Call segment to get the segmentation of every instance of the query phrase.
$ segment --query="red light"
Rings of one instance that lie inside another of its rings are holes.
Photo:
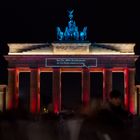
[[[55,101],[54,106],[54,113],[58,113],[59,112],[58,109],[58,105],[57,101]]]
[[[32,113],[36,113],[36,105],[37,103],[35,97],[33,100],[32,98],[31,105],[31,111]]]

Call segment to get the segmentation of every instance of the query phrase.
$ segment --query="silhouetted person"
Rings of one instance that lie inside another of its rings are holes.
[[[81,128],[79,136],[79,140],[121,140],[126,139],[128,140],[130,137],[129,132],[130,128],[128,124],[129,124],[129,120],[131,121],[132,114],[125,110],[122,105],[121,98],[121,94],[119,91],[113,90],[110,94],[110,99],[107,104],[108,105],[103,106],[102,102],[97,102],[95,98],[93,112],[89,117],[84,120]],[[98,109],[95,108],[97,107]]]
[[[110,134],[109,135],[110,128],[106,122],[103,121],[106,120],[102,118],[104,117],[103,114],[101,112],[101,101],[98,99],[94,99],[91,103],[86,110],[88,110],[88,113],[85,114],[88,114],[84,121],[83,122],[80,129],[79,138],[78,140],[112,140]],[[92,112],[91,110],[92,108]]]
[[[27,132],[26,129],[27,131],[27,126],[28,122],[23,119],[22,120],[18,118],[17,113],[17,111],[15,110],[7,110],[7,111],[3,113],[3,118],[1,122],[0,123],[1,137],[0,139],[3,140],[28,140]]]
[[[103,115],[105,120],[104,120],[109,126],[113,128],[113,131],[109,131],[111,132],[110,134],[112,135],[113,139],[128,139],[126,140],[130,139],[131,133],[130,135],[131,130],[130,130],[132,126],[133,122],[133,114],[127,110],[126,110],[122,101],[122,95],[120,91],[118,90],[112,90],[109,95],[110,97],[108,102],[106,106],[105,104],[103,111],[102,109],[102,115]]]
[[[59,138],[58,131],[59,133],[58,128],[58,121],[57,117],[54,114],[50,113],[52,114],[48,113],[50,114],[46,113],[42,113],[44,114],[41,114],[41,118],[40,119],[29,123],[27,130],[28,134],[28,136],[29,140],[58,140]]]
[[[118,124],[122,123],[122,126],[124,123],[128,123],[127,122],[132,120],[133,116],[132,113],[131,113],[125,109],[125,108],[122,102],[121,96],[121,92],[117,90],[112,90],[110,93],[110,97],[107,108],[112,116],[114,116],[116,123]]]

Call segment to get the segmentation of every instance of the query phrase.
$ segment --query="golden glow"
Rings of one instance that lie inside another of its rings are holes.
[[[76,50],[74,49],[70,46],[69,47],[71,47],[71,49],[60,51],[58,48],[56,51],[52,49],[54,44],[53,42],[49,47],[47,43],[27,43],[15,44],[17,43],[10,43],[9,45],[8,43],[10,50],[9,55],[56,55],[54,54],[60,55],[64,54],[65,55],[84,55],[82,54],[91,55],[91,54],[98,55],[126,55],[134,55],[134,49],[135,43],[97,43],[90,46],[90,48],[88,48],[89,43],[88,42],[86,47],[84,42],[83,44],[81,43],[77,44],[75,43],[71,45],[78,45],[79,45]],[[62,44],[60,43],[55,44],[58,46]],[[81,44],[83,48],[84,47],[86,48],[80,49]],[[67,45],[63,47],[68,47],[66,46],[69,44],[70,45],[68,42]],[[42,44],[42,47],[37,47],[40,46],[41,46]],[[60,46],[62,47],[64,46]],[[77,46],[73,46],[75,47]],[[102,47],[103,46],[105,47]]]

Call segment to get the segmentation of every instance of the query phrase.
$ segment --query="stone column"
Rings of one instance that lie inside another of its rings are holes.
[[[124,104],[126,109],[129,110],[129,89],[128,85],[129,81],[129,72],[128,68],[125,68],[124,71]]]
[[[6,107],[8,110],[13,109],[15,108],[16,104],[16,69],[14,68],[9,68],[8,71],[8,93],[6,98],[7,102],[6,103]]]
[[[39,68],[37,73],[38,79],[38,84],[37,82],[38,86],[37,84],[38,89],[37,96],[37,111],[39,114],[40,110],[40,70]]]
[[[103,71],[103,100],[104,102],[108,100],[109,98],[109,93],[111,92],[112,88],[112,71],[113,70],[104,68]]]
[[[19,69],[17,67],[15,71],[16,72],[15,75],[15,108],[17,109],[18,108],[19,98]]]
[[[136,69],[132,68],[130,69],[129,70],[129,74],[128,83],[129,97],[129,108],[130,112],[135,114],[137,111],[136,112],[135,101],[136,103],[135,94],[135,70]]]
[[[53,102],[54,112],[56,113],[60,112],[61,108],[61,88],[60,87],[61,83],[61,79],[60,68],[54,68],[53,71]]]
[[[89,103],[90,99],[90,73],[88,68],[83,68],[82,75],[82,101],[84,105],[87,105]]]
[[[40,74],[37,68],[33,68],[31,69],[30,84],[30,112],[33,113],[38,113],[40,110],[40,93],[39,88],[40,90],[39,86],[40,88],[39,84],[40,86],[40,77],[39,79]]]

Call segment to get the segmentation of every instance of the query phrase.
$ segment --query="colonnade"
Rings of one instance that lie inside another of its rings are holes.
[[[81,72],[82,76],[82,103],[85,105],[89,103],[90,99],[90,72],[102,72],[103,76],[103,94],[102,98],[104,102],[105,101],[109,98],[109,94],[112,89],[112,73],[115,72],[123,72],[124,74],[124,101],[125,107],[129,110],[134,113],[136,112],[136,105],[135,84],[135,69],[133,68],[32,68],[26,67],[28,68],[22,68],[18,67],[16,68],[8,68],[8,93],[6,96],[6,108],[9,109],[17,108],[18,107],[19,99],[19,76],[20,72],[30,72],[30,112],[33,113],[39,113],[40,111],[40,76],[41,72],[52,72],[53,74],[53,89],[52,93],[53,99],[54,112],[58,112],[61,111],[61,73],[66,72]]]

